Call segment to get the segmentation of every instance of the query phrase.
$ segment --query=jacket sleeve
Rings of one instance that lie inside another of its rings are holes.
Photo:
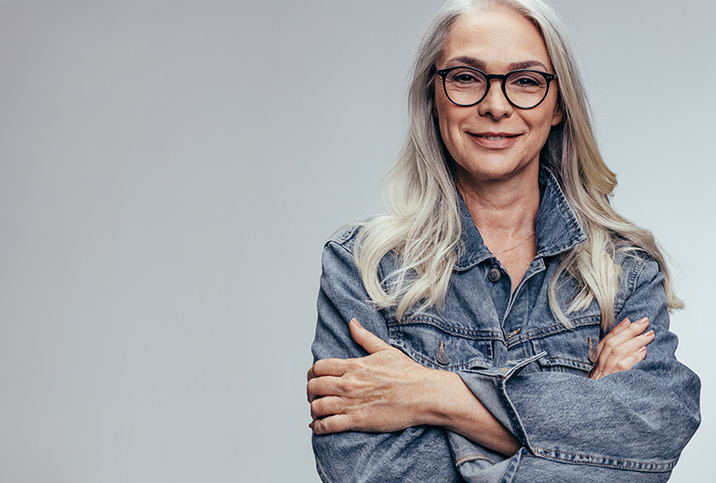
[[[615,319],[622,320],[628,316],[633,322],[647,315],[656,338],[647,346],[647,357],[630,370],[609,375],[596,381],[571,373],[522,370],[541,355],[503,367],[460,372],[461,377],[483,404],[524,443],[530,458],[525,458],[529,465],[537,464],[535,458],[548,461],[626,471],[635,476],[639,473],[661,474],[667,479],[681,452],[700,424],[699,404],[700,380],[695,374],[676,360],[677,337],[669,331],[669,317],[663,279],[656,262],[632,258],[622,277],[626,295]],[[626,476],[622,479],[615,475],[611,481],[635,481]],[[650,481],[666,481],[658,478]]]
[[[324,482],[348,483],[353,482],[417,482],[428,481],[455,482],[462,481],[456,470],[445,432],[440,427],[418,426],[394,433],[377,433],[345,432],[327,435],[314,436],[312,441],[318,472]],[[348,327],[348,321],[354,317],[358,318],[363,326],[384,340],[388,341],[388,332],[385,319],[370,303],[350,250],[350,245],[333,241],[325,246],[322,261],[323,266],[317,307],[318,317],[315,337],[312,347],[314,361],[326,358],[357,358],[368,354],[352,340]]]

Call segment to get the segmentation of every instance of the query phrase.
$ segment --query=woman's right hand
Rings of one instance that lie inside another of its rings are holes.
[[[631,369],[636,363],[642,361],[646,355],[646,347],[654,338],[654,330],[644,332],[649,325],[648,318],[643,318],[633,323],[627,317],[609,332],[599,343],[597,347],[597,360],[590,373],[590,379],[597,380],[610,374]]]

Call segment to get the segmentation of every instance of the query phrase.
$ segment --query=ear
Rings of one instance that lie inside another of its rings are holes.
[[[560,106],[560,103],[558,102],[555,108],[555,109],[551,123],[551,126],[555,126],[559,124],[562,120],[563,119],[563,115],[562,110]]]

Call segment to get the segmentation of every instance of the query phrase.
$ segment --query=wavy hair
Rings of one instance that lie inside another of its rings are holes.
[[[600,307],[602,326],[605,330],[614,322],[615,301],[621,270],[615,259],[619,252],[641,251],[657,261],[665,277],[664,284],[670,309],[684,306],[674,294],[665,260],[651,233],[634,225],[616,213],[610,204],[610,196],[617,184],[616,176],[605,164],[598,149],[592,125],[590,108],[565,25],[552,8],[541,0],[455,0],[447,3],[436,16],[422,40],[413,68],[409,96],[409,131],[397,161],[386,177],[389,212],[365,222],[358,234],[355,256],[367,292],[377,308],[396,308],[396,318],[402,319],[408,310],[422,311],[429,307],[443,307],[450,279],[461,245],[462,228],[453,169],[432,114],[434,103],[433,70],[449,30],[458,17],[470,11],[494,5],[512,8],[535,24],[540,31],[559,81],[559,106],[563,114],[563,122],[552,128],[539,160],[555,174],[588,239],[563,257],[549,285],[549,302],[554,315],[569,329],[572,324],[556,301],[557,282],[564,273],[571,275],[577,283],[578,290],[565,313],[583,310],[596,299]],[[381,279],[378,268],[382,259],[391,251],[397,255],[398,267]]]

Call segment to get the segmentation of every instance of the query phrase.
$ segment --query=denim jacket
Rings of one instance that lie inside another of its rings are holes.
[[[353,250],[357,227],[345,230],[325,245],[318,303],[318,322],[312,348],[314,359],[362,357],[367,353],[351,339],[347,322],[355,316],[363,326],[426,367],[456,372],[487,409],[524,445],[509,459],[440,427],[420,426],[393,433],[346,432],[312,437],[319,475],[326,482],[606,482],[666,482],[682,450],[700,424],[699,404],[700,382],[697,376],[674,358],[678,338],[669,331],[669,312],[658,264],[635,252],[617,257],[622,271],[615,309],[615,321],[648,317],[656,338],[648,345],[646,358],[630,370],[612,374],[595,381],[587,377],[592,366],[588,353],[606,333],[600,329],[600,310],[596,300],[585,310],[567,315],[574,327],[568,330],[555,317],[548,304],[547,287],[561,256],[586,239],[554,176],[544,169],[541,175],[543,193],[536,221],[537,254],[514,293],[509,274],[485,246],[463,202],[462,211],[464,248],[453,271],[444,309],[409,314],[398,322],[392,310],[376,310],[370,303],[354,261]],[[564,312],[578,287],[573,279],[565,275],[558,286],[557,299]],[[380,276],[390,273],[396,260],[390,254],[381,261]]]

